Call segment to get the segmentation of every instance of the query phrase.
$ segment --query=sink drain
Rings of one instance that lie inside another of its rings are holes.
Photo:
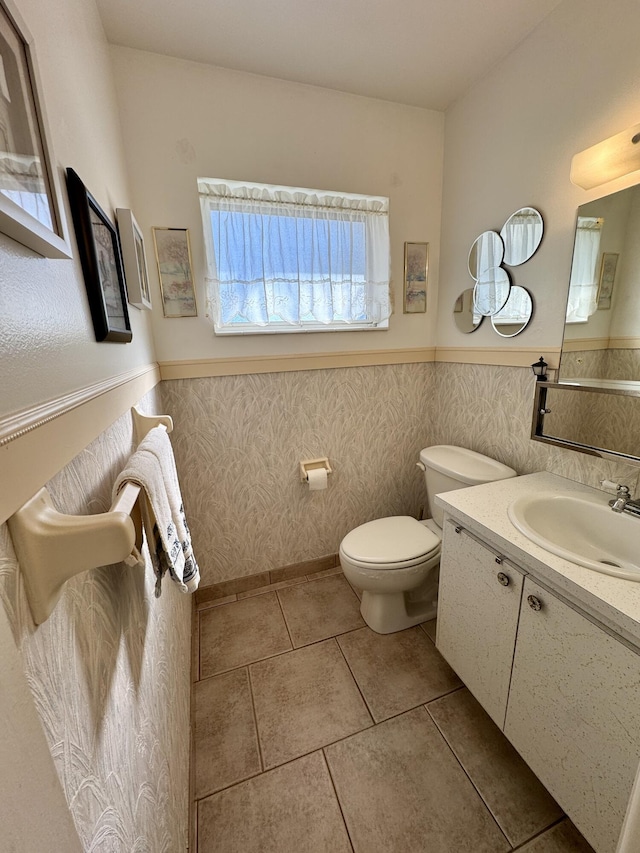
[[[602,559],[598,561],[598,562],[604,565],[606,565],[617,568],[623,568],[617,563],[606,559]]]

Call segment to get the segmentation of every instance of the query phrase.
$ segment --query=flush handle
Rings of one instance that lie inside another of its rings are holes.
[[[542,603],[539,598],[533,595],[529,595],[527,598],[527,601],[530,607],[535,611],[540,611],[542,608]]]
[[[497,578],[500,584],[505,587],[508,587],[510,583],[510,579],[505,573],[501,572],[497,573]]]

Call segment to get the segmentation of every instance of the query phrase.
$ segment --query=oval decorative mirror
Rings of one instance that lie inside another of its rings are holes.
[[[533,311],[533,302],[531,296],[527,290],[520,286],[512,286],[507,300],[502,308],[495,314],[491,316],[491,323],[496,333],[503,337],[512,337],[517,335],[525,329],[531,318]]]
[[[499,267],[494,267],[483,273],[476,283],[473,292],[474,311],[483,316],[491,316],[499,312],[508,299],[511,286],[509,278],[505,270]]]
[[[459,295],[454,304],[453,313],[455,324],[460,331],[466,334],[476,331],[484,317],[474,310],[473,298],[474,288],[468,288]]]
[[[468,266],[469,272],[473,279],[477,281],[484,272],[493,267],[499,267],[503,260],[504,252],[504,246],[500,235],[494,231],[485,231],[477,237],[470,249],[468,259]]]
[[[543,234],[543,222],[541,214],[532,207],[523,207],[515,212],[508,218],[500,232],[500,236],[504,245],[504,263],[510,266],[517,266],[529,260],[535,253],[541,242]]]

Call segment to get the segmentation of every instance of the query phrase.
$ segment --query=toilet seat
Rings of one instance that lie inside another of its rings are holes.
[[[354,566],[381,571],[408,568],[421,564],[437,555],[440,549],[441,541],[440,536],[426,525],[409,516],[392,516],[371,521],[359,526],[346,535],[341,544],[340,551]]]

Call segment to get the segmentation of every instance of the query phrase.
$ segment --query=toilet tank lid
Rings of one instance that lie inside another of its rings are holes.
[[[517,472],[508,466],[484,455],[468,449],[450,445],[438,445],[424,448],[420,453],[420,460],[427,467],[453,477],[461,482],[472,485],[506,479],[517,476]]]

